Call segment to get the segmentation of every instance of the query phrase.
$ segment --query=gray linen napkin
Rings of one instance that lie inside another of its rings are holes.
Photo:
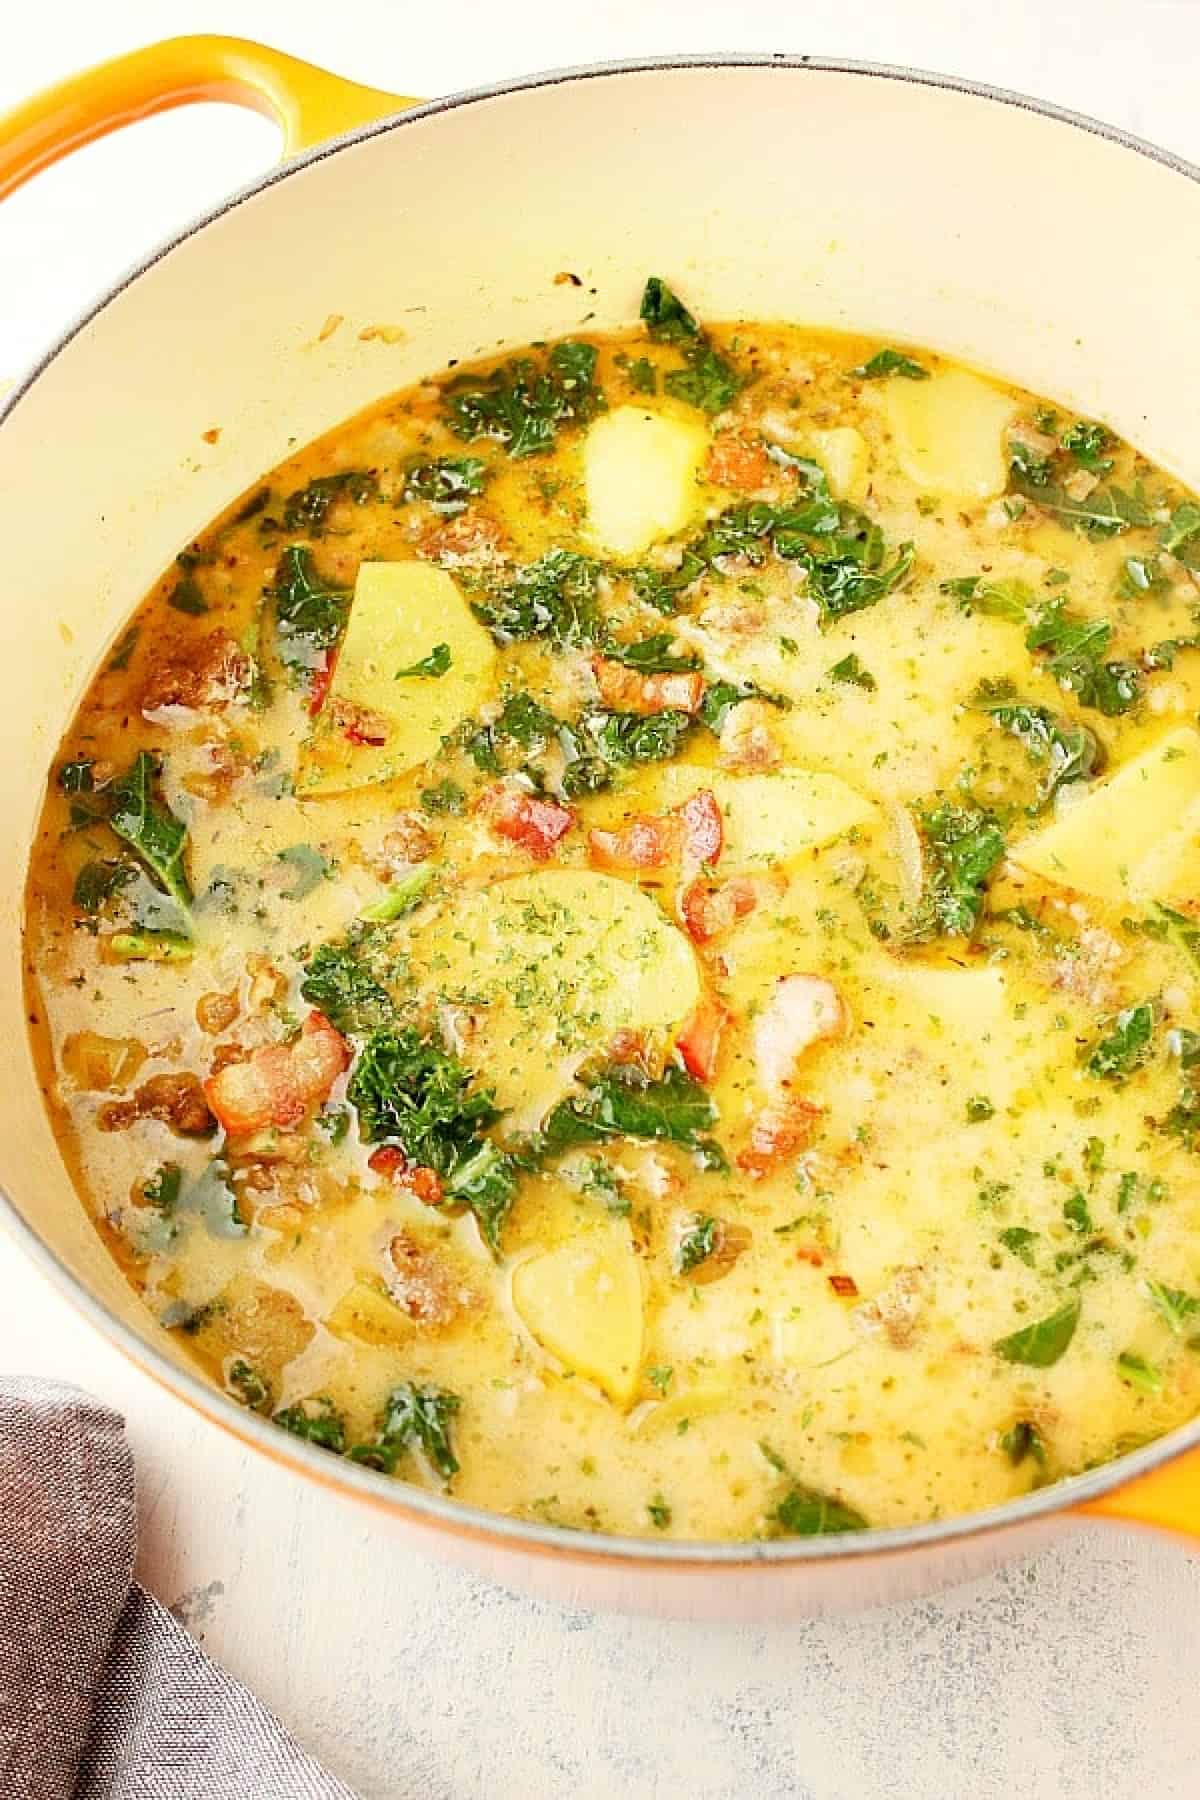
[[[0,1378],[0,1800],[355,1800],[350,1790],[302,1751],[246,1689],[210,1662],[170,1614],[131,1580],[137,1532],[134,1466],[119,1416],[83,1392],[63,1384],[24,1378]]]

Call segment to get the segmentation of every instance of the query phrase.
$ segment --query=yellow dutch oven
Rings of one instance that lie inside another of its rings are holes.
[[[67,717],[124,618],[183,542],[293,446],[451,358],[631,319],[646,270],[670,271],[705,317],[780,318],[922,342],[1103,419],[1191,488],[1200,488],[1200,332],[1200,171],[1098,124],[1013,96],[909,71],[787,58],[708,57],[564,71],[424,104],[356,85],[249,41],[193,36],[141,50],[65,82],[0,119],[0,196],[69,151],[125,123],[189,101],[230,100],[272,115],[283,129],[285,162],[163,247],[87,313],[10,396],[0,418],[0,532],[9,591],[0,623],[0,825],[13,850],[0,875],[0,1033],[11,1048],[0,1098],[0,1178],[9,1226],[93,1322],[185,1402],[301,1475],[365,1503],[428,1547],[508,1582],[589,1604],[715,1616],[817,1612],[877,1603],[976,1574],[1088,1516],[1200,1535],[1200,1421],[1101,1468],[984,1512],[903,1529],[757,1543],[663,1543],[591,1536],[487,1514],[328,1457],[256,1418],[201,1380],[111,1264],[73,1191],[45,1115],[23,1020],[21,914],[26,855],[48,765]],[[553,279],[563,269],[582,276],[582,289]],[[1152,242],[1154,258],[1123,253]]]

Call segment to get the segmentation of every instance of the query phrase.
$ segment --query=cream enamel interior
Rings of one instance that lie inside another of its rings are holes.
[[[0,807],[11,842],[25,846],[60,727],[107,641],[177,547],[264,468],[373,398],[456,356],[631,319],[645,269],[669,271],[701,316],[783,317],[923,342],[1103,419],[1190,486],[1200,485],[1200,443],[1191,402],[1200,354],[1188,308],[1200,254],[1200,197],[1188,176],[1067,123],[978,96],[885,76],[764,66],[667,68],[567,79],[428,113],[309,162],[240,202],[156,261],[88,323],[18,398],[0,432],[0,510],[19,590],[5,610],[3,663],[10,751],[0,776]],[[173,1355],[97,1244],[59,1161],[24,1046],[18,940],[24,849],[8,863],[0,903],[0,1017],[14,1051],[0,1104],[0,1182],[44,1242],[93,1295],[165,1355]],[[1134,261],[1112,280],[1114,240],[1166,243],[1169,268]],[[1104,194],[1106,230],[1079,197]],[[1071,270],[1067,299],[1056,297],[1054,270]],[[322,322],[337,312],[346,325],[320,342]],[[552,279],[567,268],[583,277],[582,290]],[[808,170],[820,171],[815,203],[805,201]],[[324,254],[309,255],[319,215]],[[405,333],[361,336],[380,323]]]

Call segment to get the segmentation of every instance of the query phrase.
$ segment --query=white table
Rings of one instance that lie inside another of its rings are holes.
[[[258,1690],[298,1736],[367,1797],[431,1800],[785,1800],[1192,1800],[1200,1791],[1200,1561],[1162,1538],[1112,1531],[1081,1532],[1036,1560],[951,1595],[848,1621],[751,1630],[568,1615],[423,1562],[327,1495],[297,1486],[174,1403],[95,1335],[0,1236],[0,1367],[78,1380],[126,1412],[141,1479],[141,1575],[218,1658]],[[388,0],[114,0],[75,9],[59,2],[6,25],[0,106],[84,63],[158,36],[202,28],[262,37],[377,85],[430,94],[541,66],[678,49],[786,49],[936,67],[1029,91],[1096,113],[1200,160],[1194,74],[1200,49],[1200,5],[1190,0],[1011,0],[1001,9],[963,7],[960,0],[858,0],[744,0],[732,9],[704,0],[646,6],[642,0],[514,0],[436,9]],[[201,109],[147,124],[44,177],[0,212],[0,372],[14,375],[95,290],[168,230],[272,159],[270,129],[240,114]]]

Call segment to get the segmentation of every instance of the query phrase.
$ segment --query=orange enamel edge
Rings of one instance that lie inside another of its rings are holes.
[[[1076,1509],[1078,1515],[1105,1518],[1119,1522],[1144,1525],[1200,1539],[1200,1449],[1172,1459],[1162,1467],[1136,1478],[1107,1494]]]
[[[133,51],[70,77],[0,116],[0,199],[64,156],[122,126],[176,106],[202,101],[221,101],[248,107],[274,119],[281,129],[286,157],[349,129],[405,109],[416,101],[354,83],[272,48],[229,36],[197,35],[171,39]]]

